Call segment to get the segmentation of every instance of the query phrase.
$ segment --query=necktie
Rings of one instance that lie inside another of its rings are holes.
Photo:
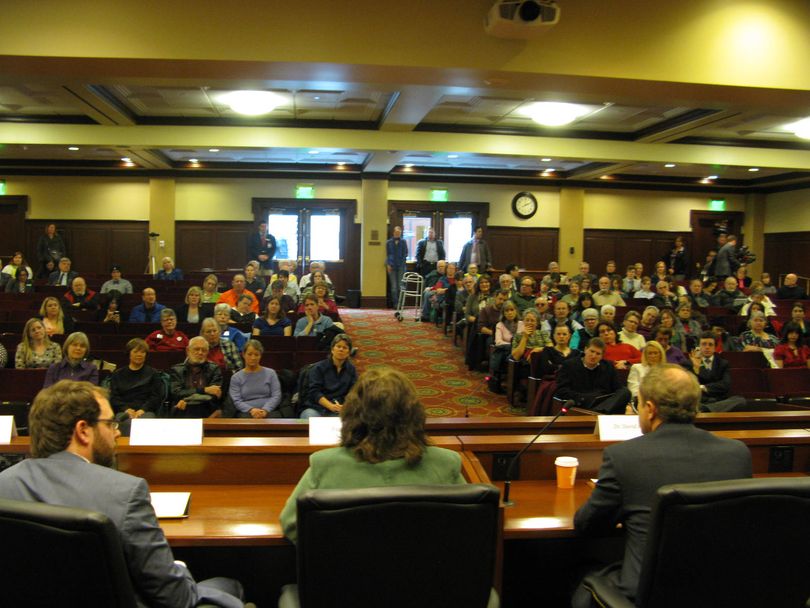
[[[711,358],[704,358],[704,366],[707,370],[710,369],[711,369]]]
[[[65,284],[66,286],[66,275],[63,271],[60,276],[59,284],[64,286]]]

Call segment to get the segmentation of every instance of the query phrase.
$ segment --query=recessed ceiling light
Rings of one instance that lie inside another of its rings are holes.
[[[313,99],[316,100],[320,100],[321,98],[322,97],[315,95],[317,96],[313,96]]]
[[[459,155],[457,154],[449,154],[447,158],[450,159],[455,159],[459,158]]]
[[[664,165],[666,169],[667,168],[672,168],[676,167],[676,164],[674,163],[668,163]]]
[[[552,173],[555,172],[556,169],[552,167],[551,167],[544,169],[544,172],[548,173]]]
[[[569,124],[573,122],[590,111],[588,107],[576,104],[552,102],[535,102],[520,109],[520,113],[524,114],[539,124],[546,126],[561,126]]]
[[[704,184],[708,184],[713,183],[708,178],[704,178],[704,179],[699,180],[699,183]]]
[[[414,165],[412,163],[408,163],[404,165],[406,169],[407,168],[412,168]]]
[[[308,154],[312,155],[316,155],[320,154],[320,151],[318,150],[310,150],[309,149]]]
[[[805,139],[810,139],[810,117],[808,117],[793,123],[788,124],[783,126],[786,130],[791,131],[798,137]]]
[[[219,101],[228,105],[235,112],[240,114],[252,116],[266,114],[272,111],[279,106],[287,103],[286,97],[269,91],[234,91],[223,95],[218,98]]]
[[[552,159],[550,158],[541,158],[541,162],[551,162]]]
[[[194,158],[190,158],[188,162],[193,164],[197,164],[199,162],[198,159]]]
[[[67,148],[69,149],[67,150],[74,151],[78,151],[80,148],[76,146],[71,146]]]
[[[209,152],[214,153],[216,153],[220,151],[220,149],[218,148],[211,148],[210,147]]]
[[[750,172],[756,172],[760,171],[760,169],[756,167],[752,167],[747,170]]]
[[[601,178],[600,179],[606,180],[611,179],[611,176],[609,175],[603,175],[599,177]]]
[[[716,175],[708,175],[706,179],[710,180],[714,180],[718,179],[718,176]]]
[[[123,163],[125,167],[134,167],[135,165],[136,164],[130,161],[128,161]]]
[[[120,160],[123,162],[131,162],[131,158],[127,157],[122,157]]]

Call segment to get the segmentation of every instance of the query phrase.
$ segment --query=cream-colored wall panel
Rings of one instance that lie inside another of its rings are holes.
[[[451,202],[488,202],[490,206],[489,225],[498,226],[533,227],[557,227],[559,223],[559,192],[551,189],[539,189],[522,186],[471,184],[412,183],[389,182],[388,200],[429,201],[431,188],[445,188],[449,190],[449,198]],[[539,206],[537,214],[529,220],[521,220],[514,216],[511,210],[511,199],[520,191],[531,191],[537,199]],[[436,203],[439,207],[445,203]]]
[[[810,189],[792,191],[770,194],[766,199],[765,225],[764,232],[770,233],[810,231]]]
[[[6,188],[9,195],[29,195],[29,206],[28,219],[101,220],[149,220],[149,183],[147,179],[139,180],[124,180],[116,178],[32,177],[26,176],[11,176],[6,178]]]
[[[744,197],[740,195],[716,195],[702,194],[637,191],[601,191],[587,190],[585,196],[584,229],[593,229],[685,231],[690,230],[690,210],[708,210],[708,203],[711,198],[725,198],[727,211],[745,211]]]
[[[176,186],[176,221],[191,220],[232,220],[253,221],[251,202],[253,197],[263,197],[294,198],[296,184],[314,184],[317,199],[361,199],[361,181],[331,181],[272,179],[178,179]]]

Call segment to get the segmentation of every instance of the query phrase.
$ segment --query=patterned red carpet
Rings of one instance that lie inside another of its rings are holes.
[[[491,416],[513,416],[505,396],[493,394],[487,390],[484,374],[468,371],[465,365],[461,348],[453,346],[451,338],[443,335],[441,329],[432,324],[416,323],[411,315],[400,323],[395,319],[393,310],[340,308],[340,316],[360,353],[354,361],[360,372],[381,365],[388,365],[406,373],[415,385],[429,416],[436,417]]]

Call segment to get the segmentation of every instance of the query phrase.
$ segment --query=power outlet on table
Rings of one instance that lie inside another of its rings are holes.
[[[505,481],[507,470],[516,455],[516,451],[509,453],[496,453],[493,455],[492,474],[491,481]],[[515,466],[512,477],[512,479],[519,479],[520,475],[519,469],[520,463],[518,462]]]
[[[789,472],[793,471],[794,455],[794,448],[791,446],[774,446],[770,448],[769,457],[768,472],[776,473],[777,472]]]

